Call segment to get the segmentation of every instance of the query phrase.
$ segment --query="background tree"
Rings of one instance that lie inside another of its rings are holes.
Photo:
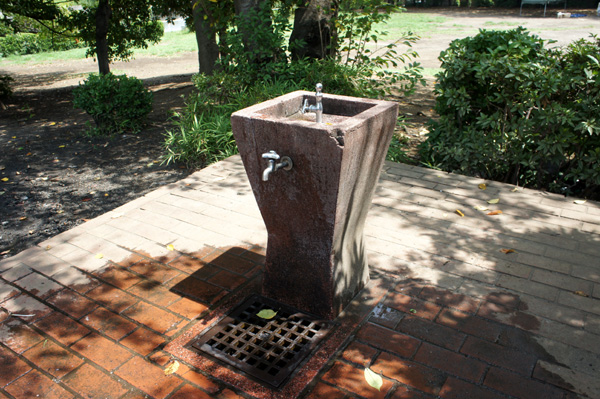
[[[335,47],[332,42],[332,39],[335,35],[335,26],[331,24],[332,19],[337,13],[337,5],[332,4],[332,0],[311,0],[303,2],[295,11],[294,26],[289,39],[289,46],[292,59],[301,59],[305,57],[316,59],[322,59],[335,53]]]

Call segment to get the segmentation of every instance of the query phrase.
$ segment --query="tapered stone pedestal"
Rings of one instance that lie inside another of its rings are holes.
[[[323,98],[323,123],[316,123],[314,114],[299,114],[304,98],[314,103],[314,93],[299,91],[235,112],[231,118],[234,135],[251,185],[268,232],[268,242],[263,287],[263,295],[327,319],[333,319],[369,281],[368,266],[363,233],[364,224],[378,178],[396,123],[398,107],[394,102],[381,101],[325,94]],[[268,181],[262,181],[263,171],[269,164],[261,155],[272,150],[293,160],[293,168],[288,171],[281,169],[270,174]]]

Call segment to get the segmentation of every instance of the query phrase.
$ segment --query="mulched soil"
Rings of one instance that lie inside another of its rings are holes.
[[[183,106],[184,98],[192,89],[189,74],[148,79],[144,82],[154,93],[154,108],[149,117],[148,127],[138,135],[121,135],[111,138],[87,138],[84,132],[91,118],[80,110],[73,109],[71,88],[19,92],[0,106],[0,259],[11,256],[29,247],[143,195],[161,186],[181,179],[193,172],[178,165],[161,165],[159,160],[163,150],[163,134],[170,124],[171,111]]]

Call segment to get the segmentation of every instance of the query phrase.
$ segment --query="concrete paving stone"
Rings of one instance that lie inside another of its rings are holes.
[[[593,298],[600,299],[600,284],[595,283],[594,286],[592,296]]]
[[[44,247],[39,247],[45,250],[50,254],[60,259],[61,258],[66,255],[78,249],[77,247],[67,242],[65,242],[53,247],[49,245],[48,245]]]
[[[0,281],[0,303],[1,303],[21,293],[21,291],[16,287],[5,282],[1,280]]]
[[[537,379],[557,386],[561,388],[591,397],[600,391],[600,380],[598,379],[582,373],[575,372],[567,367],[544,361],[539,361],[532,376]]]
[[[581,230],[587,233],[600,234],[600,225],[584,222]]]
[[[571,263],[563,261],[550,258],[546,256],[543,256],[525,253],[516,253],[516,261],[520,263],[542,269],[548,270],[565,274],[570,274],[573,266]]]
[[[121,247],[132,249],[148,240],[131,232],[127,231],[105,224],[103,225],[89,230],[88,233],[106,240]]]
[[[20,294],[22,295],[15,296],[2,303],[2,307],[8,311],[11,312],[13,317],[17,317],[29,323],[34,322],[50,313],[53,310],[35,298],[24,293]]]
[[[80,293],[84,293],[96,287],[102,283],[100,281],[91,277],[87,274],[72,266],[62,270],[52,275],[52,279],[57,281],[63,285],[68,287]]]
[[[587,212],[587,207],[583,207],[583,209],[581,210],[561,209],[561,217],[566,218],[573,219],[579,221],[584,221],[588,223],[593,224],[600,225],[600,215],[595,215]]]
[[[462,354],[474,357],[484,362],[511,370],[523,376],[530,376],[537,361],[537,357],[513,348],[501,345],[474,337],[467,337],[460,351]]]
[[[590,296],[593,286],[592,282],[559,273],[543,270],[535,270],[531,276],[531,280],[559,288],[563,290],[572,291],[582,291]]]
[[[542,383],[496,367],[490,369],[485,378],[484,383],[486,386],[512,396],[520,398],[532,398],[557,399],[563,398],[563,392],[551,385]]]
[[[593,313],[600,316],[600,300],[592,297],[587,297],[579,295],[574,292],[566,291],[561,291],[559,295],[558,302],[560,304],[582,310],[583,311]],[[589,295],[589,291],[585,291],[583,292]]]
[[[172,210],[170,214],[181,220],[187,220],[187,218],[196,216],[204,210],[210,205],[202,201],[201,197],[206,196],[206,194],[201,192],[195,192],[198,198],[190,198],[172,193],[168,196],[161,198],[160,202],[156,201],[143,208],[144,210],[148,210],[168,216],[167,210],[171,209]]]
[[[48,253],[44,249],[37,247],[31,247],[36,249],[35,253],[31,253],[26,257],[22,259],[22,263],[23,263],[35,270],[47,275],[51,275],[62,269],[63,269],[69,266],[69,264],[58,258]]]
[[[34,272],[14,282],[17,285],[32,295],[43,299],[48,297],[52,295],[58,291],[64,288],[63,286],[38,273]]]
[[[572,347],[595,353],[596,355],[600,354],[600,347],[597,345],[598,341],[598,335],[591,333],[580,328],[576,328],[568,325],[551,321],[546,319],[540,318],[540,327],[535,331],[537,335],[569,345]]]
[[[534,282],[533,281],[506,275],[502,275],[496,284],[500,287],[530,295],[536,296],[553,302],[557,297],[560,290],[558,288],[547,285]]]
[[[68,266],[73,266],[81,270],[88,272],[93,272],[106,265],[107,261],[106,259],[97,257],[96,254],[90,252],[82,249],[78,249],[62,257],[62,259],[70,265]]]
[[[175,234],[171,233],[166,230],[151,225],[147,223],[140,222],[124,216],[116,219],[113,219],[108,223],[109,225],[123,230],[130,231],[142,237],[146,238],[159,244],[166,245],[178,238]]]
[[[440,269],[448,273],[456,275],[461,277],[479,281],[490,284],[496,284],[501,277],[498,274],[486,269],[464,262],[453,260],[440,267]]]
[[[549,301],[532,296],[520,294],[521,302],[518,309],[534,316],[537,316],[576,327],[583,328],[585,324],[586,312],[571,307],[563,306],[555,302]]]
[[[44,340],[44,336],[41,335],[33,329],[19,320],[14,318],[11,318],[0,325],[0,342],[7,347],[18,354],[22,353],[28,349],[34,346],[38,343]]]

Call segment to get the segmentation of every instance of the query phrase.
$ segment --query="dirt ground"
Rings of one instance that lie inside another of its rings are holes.
[[[140,78],[154,93],[155,98],[148,128],[138,135],[125,135],[110,139],[89,139],[82,134],[91,119],[83,112],[73,109],[71,90],[91,72],[95,72],[97,67],[93,59],[49,63],[40,65],[16,65],[4,62],[0,66],[0,75],[7,74],[13,77],[15,95],[0,107],[0,258],[9,257],[35,244],[147,193],[162,185],[176,181],[193,172],[177,165],[161,166],[158,159],[162,153],[163,135],[169,124],[171,112],[183,106],[185,96],[193,90],[190,79],[197,69],[196,52],[189,52],[166,58],[139,58],[127,63],[112,64],[113,73],[123,73]],[[542,6],[528,6],[520,17],[519,10],[468,10],[446,9],[408,10],[449,17],[434,34],[425,35],[414,47],[420,55],[419,62],[432,74],[439,65],[437,58],[451,40],[475,34],[480,28],[491,29],[514,28],[521,25],[545,39],[557,40],[556,45],[564,45],[576,39],[588,37],[591,32],[600,33],[600,18],[595,16],[595,10],[568,10],[588,15],[582,18],[556,19],[556,12],[561,9],[549,8],[544,18]],[[433,115],[433,77],[428,77],[428,87],[420,87],[412,97],[397,99],[407,123],[402,132],[407,137],[413,156],[417,144],[423,141],[427,132],[425,124]]]

